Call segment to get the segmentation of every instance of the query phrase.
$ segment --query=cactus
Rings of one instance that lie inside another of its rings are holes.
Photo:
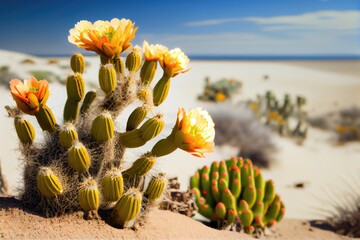
[[[215,134],[213,121],[205,110],[197,109],[191,110],[187,113],[183,108],[178,112],[176,123],[170,135],[154,144],[153,150],[143,153],[137,158],[132,159],[126,155],[126,160],[129,164],[125,165],[125,151],[129,148],[140,147],[149,143],[162,132],[165,125],[163,114],[153,114],[153,89],[149,82],[153,81],[158,62],[165,77],[157,81],[157,86],[162,85],[162,80],[168,82],[177,75],[186,72],[189,59],[180,49],[169,50],[165,46],[144,44],[144,49],[135,47],[126,59],[126,72],[121,54],[132,47],[131,41],[135,36],[137,29],[131,21],[126,19],[114,19],[110,21],[99,21],[88,31],[91,24],[81,27],[79,22],[70,32],[69,41],[74,44],[97,53],[100,57],[99,86],[102,91],[85,91],[85,80],[83,76],[86,67],[84,58],[80,53],[71,57],[70,64],[74,73],[67,78],[66,90],[67,98],[63,111],[64,121],[57,124],[50,107],[46,105],[50,92],[47,80],[28,79],[23,82],[17,79],[10,80],[10,90],[17,107],[7,107],[9,116],[15,118],[15,127],[21,143],[22,159],[24,159],[24,184],[20,197],[25,207],[43,213],[46,217],[58,216],[65,213],[83,210],[85,219],[90,214],[110,214],[111,224],[122,227],[130,227],[135,219],[161,198],[166,186],[166,178],[164,174],[157,174],[156,159],[164,156],[179,148],[198,157],[204,157],[205,153],[213,151]],[[46,131],[44,141],[39,143],[34,142],[35,130],[27,120],[21,120],[24,114],[35,116],[41,128]],[[126,123],[115,124],[121,112],[134,103],[141,103],[128,118]],[[190,129],[181,127],[180,124],[193,125]],[[169,94],[169,88],[158,90]]]
[[[225,227],[240,221],[242,227],[246,233],[251,234],[257,229],[262,229],[273,226],[277,222],[281,221],[285,212],[285,207],[279,196],[275,192],[274,182],[271,179],[265,182],[259,169],[253,166],[251,160],[239,158],[232,158],[225,161],[213,162],[210,168],[206,166],[196,171],[194,176],[190,177],[190,188],[194,191],[195,199],[200,214],[214,222],[221,228]]]

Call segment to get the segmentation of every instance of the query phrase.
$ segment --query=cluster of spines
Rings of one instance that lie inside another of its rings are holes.
[[[194,191],[199,213],[212,221],[218,222],[219,228],[235,223],[238,218],[245,232],[252,233],[256,227],[262,229],[266,226],[270,227],[281,220],[285,212],[285,208],[279,196],[275,192],[275,187],[272,180],[264,181],[261,171],[252,164],[251,160],[239,158],[232,158],[228,160],[212,163],[210,169],[207,165],[196,171],[195,175],[190,178],[190,187]]]

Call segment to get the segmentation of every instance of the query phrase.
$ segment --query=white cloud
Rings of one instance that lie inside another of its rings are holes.
[[[232,22],[252,22],[262,26],[265,26],[263,30],[270,31],[290,30],[295,29],[322,29],[345,30],[360,30],[360,11],[356,10],[350,10],[348,11],[322,11],[305,13],[297,15],[282,16],[266,17],[258,17],[232,18],[213,19],[201,21],[189,22],[185,25],[193,27],[198,26],[202,26],[219,25]]]
[[[258,24],[264,26],[264,30],[269,31],[293,30],[300,29],[307,29],[314,30],[320,29],[343,30],[360,30],[360,11],[353,10],[351,11],[323,11],[300,14],[300,15],[281,16],[273,17],[251,17],[243,18],[243,21],[253,22]]]

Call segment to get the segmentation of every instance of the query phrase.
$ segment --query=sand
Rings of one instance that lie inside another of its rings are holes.
[[[262,94],[267,90],[271,90],[280,97],[285,93],[305,96],[308,100],[308,115],[315,116],[353,106],[360,106],[360,74],[359,61],[305,61],[274,62],[260,61],[192,61],[189,73],[173,78],[169,96],[166,102],[156,110],[165,113],[166,126],[164,132],[157,139],[166,136],[175,122],[177,108],[181,106],[187,109],[199,106],[206,109],[227,108],[231,111],[231,105],[210,104],[197,101],[197,95],[202,93],[205,76],[214,81],[224,78],[234,78],[243,82],[243,89],[233,103],[255,98],[256,94]],[[343,145],[336,145],[336,136],[331,132],[310,128],[307,139],[302,146],[296,144],[291,140],[273,135],[278,149],[277,153],[273,155],[273,164],[270,169],[263,170],[265,177],[274,179],[277,190],[281,195],[286,205],[287,211],[283,225],[292,224],[293,219],[297,219],[291,232],[295,231],[296,226],[305,231],[299,223],[305,220],[318,219],[323,219],[331,213],[334,205],[334,195],[337,201],[348,195],[348,181],[353,183],[360,182],[358,174],[360,167],[359,155],[360,144],[356,142]],[[188,179],[198,168],[215,160],[219,160],[230,157],[238,151],[234,149],[216,147],[215,151],[203,159],[199,159],[179,150],[168,156],[159,159],[155,170],[161,170],[167,172],[169,176],[178,176],[182,189],[186,189],[188,185]],[[21,163],[18,158],[16,134],[14,130],[12,120],[7,118],[4,108],[0,107],[0,124],[1,128],[0,149],[0,156],[3,172],[7,178],[13,190],[12,194],[16,194],[17,187],[21,185]],[[0,66],[10,64],[12,69],[24,78],[28,76],[28,71],[34,68],[51,71],[64,78],[71,72],[67,67],[69,59],[58,59],[58,64],[48,64],[48,59],[37,58],[16,53],[0,50]],[[56,82],[50,85],[51,96],[47,104],[54,110],[58,122],[62,122],[62,111],[66,96],[65,88]],[[98,58],[89,57],[85,60],[90,64],[84,76],[88,83],[88,90],[93,89],[92,85],[97,84],[97,69],[99,65]],[[13,105],[14,103],[6,88],[0,86],[0,106]],[[142,151],[136,150],[127,152],[127,158],[129,163],[152,146],[156,139],[145,146]],[[118,119],[117,130],[122,130],[127,117],[135,105],[123,112],[122,117]],[[31,58],[38,64],[21,64],[22,59]],[[305,183],[305,188],[294,188],[294,184],[300,182]],[[41,138],[40,130],[37,126],[38,142]],[[156,74],[156,80],[161,75],[160,71]],[[269,80],[264,80],[265,75],[269,76]],[[36,127],[34,119],[29,117]],[[279,231],[286,236],[286,232]]]

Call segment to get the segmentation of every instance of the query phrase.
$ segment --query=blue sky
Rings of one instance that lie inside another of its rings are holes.
[[[109,20],[114,17],[132,19],[139,28],[134,43],[140,45],[145,38],[151,43],[158,43],[166,45],[170,48],[179,47],[189,55],[360,55],[360,0],[225,0],[219,1],[205,0],[161,1],[157,0],[141,1],[98,1],[58,0],[46,1],[10,0],[0,2],[0,48],[33,54],[68,54],[78,51],[77,47],[70,44],[67,40],[68,31],[80,20]]]

